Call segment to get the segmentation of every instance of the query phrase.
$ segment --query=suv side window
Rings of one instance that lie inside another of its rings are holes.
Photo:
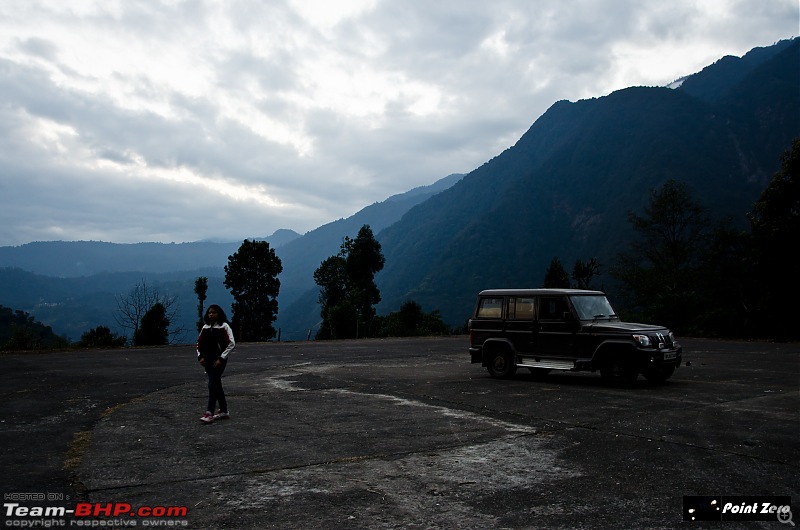
[[[534,310],[534,298],[530,297],[509,297],[507,318],[510,320],[533,320]]]
[[[539,320],[547,320],[564,321],[564,314],[570,311],[567,301],[565,297],[544,297],[540,299],[539,314]]]
[[[499,298],[481,298],[476,313],[476,318],[481,318],[500,319],[502,316],[503,297]]]

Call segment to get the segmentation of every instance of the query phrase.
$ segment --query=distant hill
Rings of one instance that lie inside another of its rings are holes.
[[[464,174],[451,174],[430,185],[418,187],[404,193],[395,195],[366,207],[352,216],[329,223],[311,231],[279,248],[276,252],[282,261],[283,271],[280,277],[281,287],[279,302],[281,307],[286,308],[299,296],[309,289],[314,288],[313,272],[323,260],[338,253],[345,236],[356,237],[358,230],[365,224],[369,224],[375,234],[400,220],[410,209],[452,186],[462,178]]]
[[[0,247],[0,267],[16,267],[38,274],[56,277],[68,277],[87,276],[100,273],[131,272],[164,273],[193,270],[210,267],[225,267],[228,256],[237,251],[242,241],[221,243],[208,241],[184,243],[148,243],[122,244],[94,241],[53,241],[49,242],[35,242],[18,246]],[[272,236],[256,239],[269,241],[271,246],[275,249],[301,236],[294,231],[284,229],[276,231]]]
[[[14,310],[0,305],[0,350],[34,350],[58,348],[66,346],[66,341],[61,337],[55,335],[50,326],[46,326],[32,318],[29,314],[18,310]]]
[[[17,268],[0,268],[0,294],[2,305],[34,315],[37,320],[50,326],[57,334],[66,336],[69,340],[77,341],[84,332],[102,325],[106,326],[119,335],[125,335],[126,331],[118,326],[112,314],[117,310],[116,297],[127,295],[137,282],[145,280],[149,288],[157,288],[161,294],[178,298],[177,306],[181,321],[173,324],[186,330],[179,342],[191,342],[196,338],[197,298],[194,292],[194,281],[199,275],[208,277],[208,303],[216,303],[228,308],[232,300],[230,293],[223,287],[221,270],[216,268],[168,273],[117,272],[96,274],[89,276],[59,278],[41,275]]]
[[[180,326],[187,330],[186,340],[193,340],[197,301],[193,281],[199,276],[209,277],[208,302],[228,307],[233,299],[222,284],[228,257],[239,249],[241,242],[223,242],[205,241],[175,244],[150,243],[120,244],[101,242],[33,242],[15,247],[0,247],[0,304],[28,312],[72,340],[77,340],[83,332],[103,324],[120,334],[125,334],[112,319],[116,307],[115,296],[124,295],[144,278],[150,285],[179,299]],[[369,206],[349,218],[329,223],[302,236],[291,230],[279,230],[262,240],[268,240],[282,261],[284,269],[279,304],[279,314],[298,296],[313,287],[313,271],[323,259],[338,252],[345,234],[354,237],[362,224],[370,224],[377,231],[395,222],[412,207],[457,182],[464,175],[452,174],[430,185],[418,187]],[[306,337],[305,332],[298,331],[296,336]]]

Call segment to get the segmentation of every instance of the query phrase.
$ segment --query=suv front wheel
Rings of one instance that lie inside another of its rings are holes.
[[[626,385],[634,383],[638,377],[638,373],[636,369],[632,367],[625,355],[619,353],[610,356],[604,363],[600,370],[601,376],[608,384],[619,384]]]
[[[673,375],[675,368],[674,364],[667,366],[663,366],[655,368],[649,370],[644,372],[644,375],[647,380],[656,383],[660,383],[665,381]]]
[[[514,363],[513,356],[511,352],[504,348],[492,348],[488,353],[487,366],[488,370],[492,377],[497,378],[508,378],[514,375],[516,371],[516,366]]]

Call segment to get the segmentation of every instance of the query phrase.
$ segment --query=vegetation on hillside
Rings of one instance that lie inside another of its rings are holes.
[[[554,104],[515,145],[464,177],[459,183],[392,218],[392,224],[378,235],[384,267],[359,279],[371,281],[351,290],[365,295],[359,303],[336,291],[347,282],[346,262],[332,255],[319,301],[315,289],[294,297],[303,304],[282,309],[281,326],[305,332],[319,323],[318,301],[323,303],[323,320],[342,330],[341,336],[383,333],[380,319],[413,321],[415,315],[435,315],[449,325],[466,320],[479,290],[502,287],[537,287],[543,283],[604,289],[621,314],[672,326],[685,335],[780,338],[793,337],[790,302],[796,299],[797,264],[787,257],[797,238],[797,143],[783,156],[781,170],[770,183],[781,153],[800,133],[796,117],[800,108],[800,38],[748,53],[742,60],[724,59],[688,79],[679,89],[635,86],[595,99]],[[59,278],[0,268],[0,284],[4,305],[25,310],[72,338],[106,323],[114,309],[114,297],[142,277],[138,272]],[[224,287],[219,267],[155,275],[153,285],[176,297],[174,318],[168,314],[171,326],[194,327],[195,306],[192,294],[198,274],[207,274],[207,299],[227,306],[232,296]],[[38,250],[40,259],[27,262],[71,267],[70,275],[107,269],[102,253],[69,254],[71,259],[43,259],[53,247],[44,243],[27,245],[18,252]],[[293,242],[296,259],[309,254],[301,242],[328,253],[335,252],[340,224],[332,223]],[[122,249],[134,253],[125,266],[144,266],[158,249],[145,245]],[[287,274],[305,278],[309,286],[315,263],[294,266]],[[183,254],[201,250],[197,245],[172,245],[169,254]],[[664,227],[684,221],[686,232],[664,233]],[[334,336],[330,324],[320,338]],[[264,307],[257,301],[246,312]],[[145,303],[138,317],[153,307]],[[175,341],[194,338],[189,332]],[[331,303],[338,296],[347,303]]]
[[[800,265],[787,254],[800,233],[800,138],[781,157],[781,167],[748,213],[749,229],[740,229],[730,221],[710,223],[707,212],[686,184],[672,179],[651,192],[649,201],[640,212],[628,211],[628,219],[633,229],[627,248],[617,254],[610,273],[619,282],[617,308],[628,319],[664,324],[683,335],[798,340],[800,335],[790,303],[800,295],[796,282],[786,281],[799,275]],[[345,237],[339,254],[326,259],[315,272],[323,321],[317,339],[433,335],[451,332],[437,309],[427,313],[417,301],[405,301],[397,311],[379,317],[373,307],[381,298],[373,276],[383,268],[385,258],[368,225],[364,225],[355,239]],[[237,294],[259,292],[261,298],[249,297],[239,310],[255,308],[253,313],[240,313],[240,322],[273,322],[280,262],[265,242],[245,242],[226,268],[230,285],[239,280]],[[118,297],[118,317],[134,328],[133,345],[168,344],[170,317],[162,300],[170,301],[141,280],[126,297]],[[36,350],[68,347],[69,341],[24,312],[0,306],[0,348],[4,350]],[[600,275],[601,265],[596,258],[576,261],[570,276],[556,255],[542,276],[541,287],[599,288],[593,283]],[[122,347],[127,341],[103,325],[84,333],[76,347]],[[207,277],[195,280],[195,291],[202,309],[207,289]]]
[[[68,346],[68,340],[55,334],[51,328],[37,321],[27,313],[19,310],[14,310],[0,305],[0,350],[40,350],[62,348]]]

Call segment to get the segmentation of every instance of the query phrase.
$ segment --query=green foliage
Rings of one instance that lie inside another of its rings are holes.
[[[328,306],[323,318],[323,322],[316,336],[316,340],[358,338],[360,334],[358,314],[352,303],[348,300],[345,300],[336,305]]]
[[[600,275],[600,265],[596,258],[594,257],[585,262],[577,260],[574,266],[572,276],[575,288],[580,289],[594,289],[592,282],[595,277]]]
[[[266,341],[275,337],[276,331],[272,325],[276,318],[278,310],[277,298],[280,288],[278,276],[282,271],[281,261],[267,242],[245,240],[236,252],[229,257],[225,270],[224,286],[230,290],[234,300],[232,307],[232,326],[240,341]]]
[[[198,334],[204,325],[204,314],[205,312],[204,303],[207,298],[208,284],[208,277],[201,276],[195,280],[194,291],[198,298],[198,303],[197,307],[198,313],[198,320],[196,325]]]
[[[381,246],[375,238],[371,229],[367,224],[359,230],[356,239],[344,242],[348,247],[345,265],[345,273],[348,280],[348,296],[354,305],[361,319],[365,322],[369,323],[375,315],[374,305],[381,301],[380,293],[374,281],[375,274],[384,268],[385,259],[381,251]]]
[[[438,309],[428,313],[424,312],[421,305],[414,301],[407,301],[402,304],[398,312],[393,312],[386,316],[377,316],[375,324],[375,336],[382,337],[398,337],[443,335],[450,334],[450,329],[441,319]]]
[[[346,260],[342,253],[338,255],[329,257],[323,261],[314,273],[314,279],[316,284],[321,287],[318,300],[321,305],[335,306],[340,304],[345,299],[347,291]]]
[[[709,239],[706,210],[694,200],[686,184],[670,179],[660,188],[652,191],[649,204],[644,208],[644,216],[629,212],[629,220],[637,234],[630,244],[630,251],[620,253],[612,273],[622,284],[624,294],[634,310],[646,321],[662,323],[679,332],[685,332],[688,326],[697,316],[694,312],[698,299],[696,286],[699,280],[702,251]]]
[[[631,252],[621,254],[612,272],[623,284],[625,293],[642,320],[663,323],[682,334],[794,340],[800,338],[793,304],[800,296],[800,288],[795,280],[800,274],[799,262],[789,257],[789,250],[795,246],[800,230],[800,140],[795,140],[781,158],[782,167],[755,203],[749,216],[750,232],[735,228],[729,219],[709,227],[704,211],[690,194],[686,186],[670,181],[663,188],[654,191],[643,216],[631,214],[630,219],[640,237],[631,244]]]
[[[800,276],[800,264],[792,254],[800,235],[800,139],[795,139],[790,147],[781,157],[782,167],[774,176],[768,187],[764,190],[748,217],[751,225],[751,251],[752,277],[756,283],[754,301],[758,312],[755,316],[756,326],[769,336],[780,338],[796,338],[800,335],[794,305],[800,296],[798,280]]]
[[[170,335],[179,336],[185,331],[179,326],[169,330],[169,325],[179,320],[178,313],[178,298],[162,292],[158,287],[148,285],[146,279],[142,278],[127,295],[116,295],[117,308],[114,317],[119,326],[130,331],[133,344],[138,345],[151,345],[162,344],[160,337],[160,328],[162,321],[166,321],[166,327],[167,339]],[[141,332],[144,322],[144,317],[150,313],[149,322],[150,329]],[[163,310],[163,318],[158,314]]]
[[[374,305],[381,301],[380,292],[375,283],[373,276],[383,268],[385,261],[380,245],[375,238],[369,225],[362,225],[355,240],[345,236],[338,255],[329,257],[321,263],[314,273],[314,280],[320,288],[319,300],[323,322],[317,334],[317,339],[339,339],[373,335],[371,330],[375,314]]]
[[[0,304],[0,350],[40,350],[62,348],[68,346],[69,342],[66,338],[57,336],[50,327],[37,321],[27,313],[19,310],[15,311]]]
[[[155,346],[168,344],[170,319],[168,318],[165,306],[161,303],[155,303],[142,317],[139,329],[134,333],[133,342],[134,346]]]
[[[551,262],[546,271],[542,285],[545,288],[570,288],[569,276],[558,257],[554,257]]]
[[[749,234],[726,220],[713,227],[708,245],[704,250],[697,280],[696,317],[692,326],[686,331],[690,334],[700,336],[737,337],[753,336],[754,331],[752,315],[754,290],[750,255],[751,239]]]
[[[108,327],[104,326],[99,326],[82,334],[77,346],[84,348],[117,348],[125,346],[127,341],[125,337],[112,333]]]

